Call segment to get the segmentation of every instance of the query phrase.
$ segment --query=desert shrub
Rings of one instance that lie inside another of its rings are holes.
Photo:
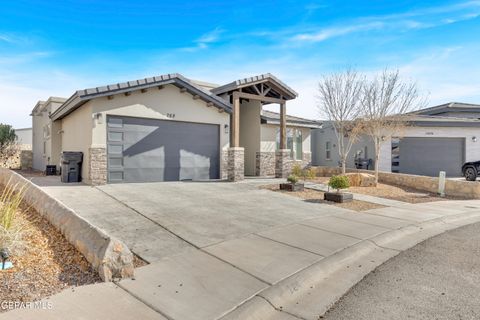
[[[293,184],[296,184],[298,181],[299,180],[298,176],[292,174],[288,176],[287,181]]]
[[[302,171],[302,176],[304,180],[310,179],[315,179],[316,175],[316,170],[313,168],[307,168],[303,170]]]
[[[297,177],[301,177],[302,175],[302,171],[303,171],[300,165],[299,164],[295,164],[292,168],[291,174],[297,176]]]
[[[17,221],[16,216],[20,208],[25,192],[25,188],[21,188],[19,191],[15,191],[17,185],[12,185],[10,181],[5,187],[0,197],[0,249],[6,249],[13,254],[17,254],[24,247],[23,238],[25,231],[25,226]]]
[[[338,176],[332,176],[329,180],[328,185],[332,188],[336,189],[338,193],[341,189],[345,189],[349,187],[349,182],[348,177],[340,175]]]

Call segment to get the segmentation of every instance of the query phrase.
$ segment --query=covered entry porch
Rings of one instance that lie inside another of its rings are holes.
[[[289,169],[291,150],[287,148],[287,135],[286,104],[288,100],[294,99],[298,96],[296,92],[271,74],[263,75],[239,80],[211,90],[213,93],[230,102],[232,106],[232,111],[230,123],[230,143],[227,158],[227,164],[228,180],[237,181],[244,179],[245,175],[259,175],[257,166],[262,148],[262,139],[261,116],[263,106],[269,104],[278,104],[280,117],[278,126],[279,130],[278,148],[275,148],[275,177],[286,177]]]

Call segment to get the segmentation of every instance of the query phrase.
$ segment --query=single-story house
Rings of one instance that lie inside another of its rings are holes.
[[[311,161],[310,129],[321,127],[318,122],[286,115],[286,102],[297,97],[296,92],[274,76],[269,74],[238,80],[221,86],[189,79],[179,74],[165,75],[77,91],[68,99],[53,97],[44,102],[40,101],[33,110],[33,133],[34,169],[44,170],[47,164],[60,165],[62,151],[75,151],[83,153],[82,176],[87,183],[98,184],[121,182],[138,182],[217,179],[241,180],[244,176],[262,176],[273,175],[284,177],[293,164],[308,165]],[[263,110],[263,104],[280,104],[280,114]]]
[[[32,128],[17,128],[13,130],[15,130],[16,140],[17,144],[19,145],[22,150],[31,150],[32,148]]]
[[[380,147],[379,167],[381,171],[413,174],[431,176],[438,176],[439,171],[445,171],[448,177],[458,177],[462,175],[461,169],[463,162],[480,160],[480,105],[453,102],[416,111],[411,114],[412,118],[407,127],[392,138],[385,138]],[[316,165],[337,166],[340,159],[338,154],[337,141],[332,125],[325,122],[323,127],[312,132],[312,163]],[[360,158],[374,159],[375,153],[373,143],[369,137],[363,136],[354,143],[347,162],[347,166],[353,168],[355,155],[359,154]]]

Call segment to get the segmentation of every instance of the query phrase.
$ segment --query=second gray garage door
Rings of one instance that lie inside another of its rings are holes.
[[[107,143],[108,165],[108,182],[145,182],[191,180],[219,179],[219,126],[214,124],[204,124],[176,121],[110,116],[108,120]]]
[[[431,176],[438,176],[439,171],[445,171],[448,177],[457,177],[462,175],[461,171],[461,167],[464,162],[465,146],[465,138],[412,138],[408,137],[400,139],[399,150],[399,172],[413,174]]]

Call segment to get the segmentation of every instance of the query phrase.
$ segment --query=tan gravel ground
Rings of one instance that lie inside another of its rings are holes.
[[[422,191],[411,188],[397,186],[379,183],[377,187],[351,187],[346,190],[350,191],[350,192],[374,196],[394,200],[401,201],[409,203],[420,203],[437,201],[452,200],[456,199],[460,200],[464,198],[446,196],[442,198],[435,194],[429,193],[425,191]],[[330,177],[318,177],[310,182],[313,182],[327,184]]]
[[[279,185],[277,184],[270,185],[262,186],[262,188],[274,191],[301,198],[308,202],[317,203],[323,203],[332,205],[356,211],[363,211],[377,208],[381,208],[385,206],[377,204],[356,200],[350,202],[344,203],[338,203],[324,200],[324,192],[308,189],[304,189],[304,191],[294,192],[279,190]]]
[[[65,288],[90,284],[101,281],[99,277],[88,262],[63,236],[60,232],[34,210],[24,204],[16,217],[20,223],[24,223],[29,231],[24,235],[25,247],[21,255],[12,256],[10,260],[14,265],[14,269],[0,271],[0,295],[2,301],[10,301],[27,302],[41,299],[59,292]]]

